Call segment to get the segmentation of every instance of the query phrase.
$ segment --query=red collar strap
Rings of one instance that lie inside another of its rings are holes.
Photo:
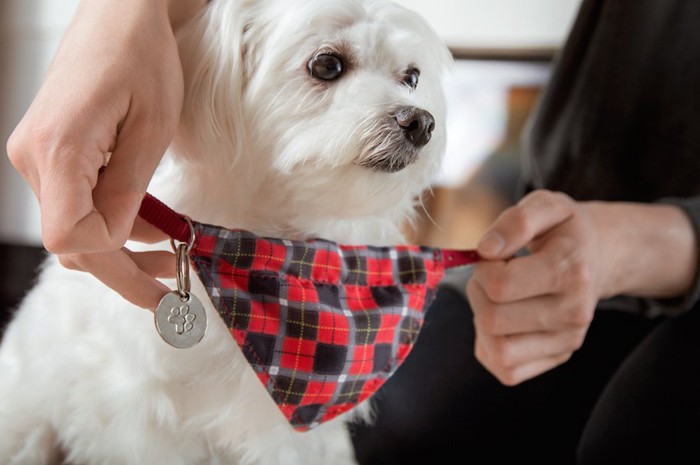
[[[191,231],[186,217],[176,212],[159,200],[146,192],[139,211],[139,216],[165,233],[171,238],[181,242],[189,242]],[[443,263],[446,268],[454,268],[469,265],[478,262],[481,258],[475,250],[437,249],[438,253],[442,255]]]

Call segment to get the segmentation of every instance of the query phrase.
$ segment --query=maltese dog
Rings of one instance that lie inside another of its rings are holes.
[[[185,99],[180,127],[148,190],[171,208],[198,221],[290,240],[322,238],[347,244],[391,245],[403,242],[402,230],[414,215],[418,201],[439,167],[445,143],[445,104],[441,80],[452,59],[446,47],[420,15],[385,0],[215,0],[177,35],[185,78]],[[57,463],[114,465],[275,464],[355,464],[348,421],[371,421],[367,402],[308,431],[296,431],[279,412],[209,301],[198,278],[192,280],[193,293],[200,296],[209,318],[206,337],[189,350],[168,346],[154,329],[153,314],[129,303],[88,274],[67,270],[50,256],[5,334],[0,353],[0,462],[5,465],[38,465]],[[170,243],[151,245],[129,243],[136,250],[170,249]]]

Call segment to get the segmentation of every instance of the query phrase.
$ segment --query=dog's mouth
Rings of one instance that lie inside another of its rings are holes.
[[[357,162],[358,165],[375,171],[390,173],[399,172],[414,162],[418,159],[419,151],[412,147],[407,147],[403,149],[399,148],[392,151],[385,151],[379,155],[370,156]]]
[[[403,170],[418,159],[422,148],[430,141],[435,125],[434,117],[425,110],[414,107],[398,107],[387,116],[380,119],[366,134],[373,134],[373,137],[366,137],[363,151],[356,161],[358,165],[372,170],[389,173],[393,173]]]

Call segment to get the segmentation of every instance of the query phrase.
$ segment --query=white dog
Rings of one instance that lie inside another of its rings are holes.
[[[384,245],[402,243],[402,226],[412,217],[417,202],[439,165],[444,146],[445,103],[440,80],[450,63],[450,54],[432,29],[417,14],[383,0],[216,0],[178,36],[187,86],[181,129],[148,190],[174,209],[199,221],[292,240],[320,237],[343,243]],[[129,304],[90,275],[67,270],[49,258],[34,289],[28,295],[7,331],[0,352],[0,464],[43,465],[64,459],[71,464],[171,465],[216,464],[355,464],[346,421],[351,415],[341,416],[307,432],[296,432],[284,419],[249,366],[195,278],[192,291],[205,303],[210,322],[206,337],[192,349],[176,349],[166,344],[154,330],[152,313]]]

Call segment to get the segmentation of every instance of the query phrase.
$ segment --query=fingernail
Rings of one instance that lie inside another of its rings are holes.
[[[482,238],[478,244],[478,250],[483,253],[491,255],[496,255],[503,249],[505,244],[504,239],[500,234],[494,231],[490,231],[484,236]]]

